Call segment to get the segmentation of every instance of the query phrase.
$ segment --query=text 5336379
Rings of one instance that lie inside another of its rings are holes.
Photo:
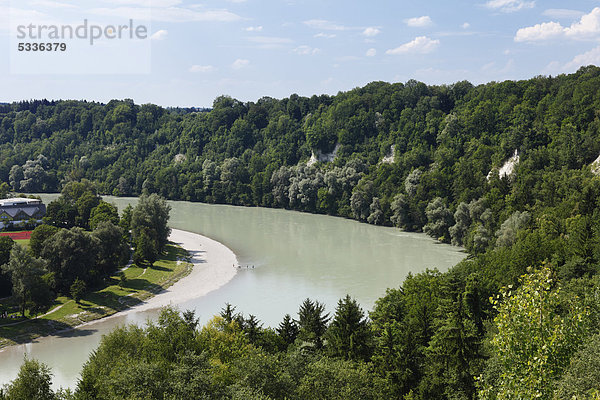
[[[63,52],[67,50],[67,46],[66,43],[57,42],[53,43],[47,42],[49,43],[27,42],[19,42],[18,45],[18,51],[23,52],[56,52],[60,51]]]

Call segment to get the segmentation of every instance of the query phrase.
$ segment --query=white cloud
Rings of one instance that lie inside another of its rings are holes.
[[[580,17],[586,13],[577,10],[563,9],[546,9],[542,14],[547,17],[559,19],[575,19]]]
[[[569,27],[565,29],[566,36],[580,38],[598,35],[600,32],[600,7],[596,7],[588,14],[582,16],[579,22],[574,23]]]
[[[173,22],[226,22],[239,21],[241,17],[233,13],[226,10],[215,10],[197,11],[186,8],[172,7],[156,10],[150,14],[150,8],[132,7],[119,7],[115,8],[96,8],[89,11],[93,14],[102,16],[119,17],[127,16],[130,18],[140,20],[148,20],[150,15],[154,21]]]
[[[548,74],[550,75],[564,73],[570,73],[575,71],[583,66],[594,65],[600,65],[600,46],[599,46],[582,54],[576,55],[571,61],[564,63],[557,61],[553,61],[548,64],[542,71],[543,74]]]
[[[599,46],[585,53],[575,56],[571,61],[566,64],[563,68],[566,72],[577,70],[580,66],[586,66],[591,64],[596,65],[600,65],[600,46]]]
[[[377,52],[376,49],[372,48],[371,48],[367,50],[366,55],[368,57],[372,57],[376,56]]]
[[[436,49],[439,45],[440,41],[429,38],[425,36],[421,36],[416,38],[412,41],[404,44],[396,48],[387,50],[386,54],[390,55],[413,54],[425,54],[430,53]]]
[[[338,35],[334,34],[328,34],[321,32],[319,33],[314,35],[315,38],[324,38],[329,39],[334,38]]]
[[[515,0],[490,0],[485,3],[486,7],[493,10],[497,10],[508,13],[522,10],[523,9],[529,9],[535,7],[535,1]]]
[[[250,61],[246,59],[236,59],[232,64],[231,66],[233,69],[238,70],[242,69],[246,67],[250,64]]]
[[[381,33],[380,29],[379,29],[375,27],[368,27],[363,30],[362,35],[366,36],[367,37],[373,37]]]
[[[263,26],[251,26],[246,28],[245,27],[245,31],[252,32],[261,32],[263,30]]]
[[[461,27],[461,28],[466,29],[468,29],[470,27],[470,23],[466,22],[462,24]]]
[[[560,36],[564,34],[564,29],[559,23],[555,22],[546,22],[548,23],[537,24],[533,26],[519,29],[516,34],[514,40],[517,42],[531,41],[535,41],[544,40]]]
[[[165,40],[168,35],[168,31],[166,30],[160,30],[156,32],[150,37],[153,40]]]
[[[548,22],[534,25],[534,26],[522,28],[518,30],[514,39],[516,42],[531,41],[537,41],[546,40],[554,38],[565,37],[575,39],[597,39],[600,35],[600,7],[596,7],[588,14],[583,15],[578,21],[573,23],[568,27],[563,27],[559,22]]]
[[[211,65],[194,65],[189,68],[189,72],[196,73],[208,73],[216,71],[216,68]]]
[[[428,16],[423,16],[419,17],[416,17],[408,19],[407,18],[404,22],[410,27],[424,27],[431,26],[433,23],[430,17]]]
[[[295,53],[301,55],[313,55],[317,54],[321,52],[321,50],[317,48],[313,48],[309,46],[305,45],[302,45],[292,50]]]
[[[340,31],[349,29],[348,27],[341,25],[335,23],[330,21],[317,19],[313,19],[305,21],[304,20],[304,24],[310,27],[315,29]]]

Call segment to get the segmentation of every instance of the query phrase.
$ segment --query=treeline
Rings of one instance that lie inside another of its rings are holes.
[[[142,196],[135,208],[127,207],[120,216],[115,206],[102,200],[91,181],[83,180],[79,182],[70,182],[64,186],[60,197],[48,205],[44,223],[33,230],[28,248],[16,244],[8,237],[0,237],[0,298],[12,296],[11,300],[17,302],[23,317],[28,309],[31,315],[47,309],[58,295],[70,296],[78,301],[87,290],[104,286],[106,279],[118,272],[118,268],[126,265],[130,257],[130,247],[134,246],[133,261],[137,264],[154,263],[168,241],[169,230],[167,226],[170,208],[158,195]]]

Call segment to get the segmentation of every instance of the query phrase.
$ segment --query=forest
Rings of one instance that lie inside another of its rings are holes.
[[[25,363],[18,378],[4,389],[5,398],[21,398],[28,376],[36,376],[49,396],[68,398],[345,399],[600,399],[600,270],[600,166],[594,162],[600,154],[600,67],[589,66],[569,75],[475,85],[465,82],[432,87],[416,81],[392,84],[377,82],[332,96],[265,98],[246,103],[224,96],[216,99],[211,110],[169,110],[153,105],[114,100],[106,104],[78,101],[33,101],[0,105],[0,178],[10,190],[26,192],[53,191],[83,179],[96,183],[99,193],[126,196],[155,193],[169,199],[281,208],[353,218],[367,223],[423,232],[441,241],[465,247],[469,257],[445,273],[434,270],[412,275],[377,301],[373,310],[363,311],[350,296],[340,300],[333,315],[326,315],[322,304],[309,298],[276,327],[263,327],[256,316],[241,316],[229,305],[205,327],[199,327],[193,313],[166,309],[158,321],[145,328],[127,327],[109,334],[85,366],[76,393],[51,393],[49,370],[32,359]]]

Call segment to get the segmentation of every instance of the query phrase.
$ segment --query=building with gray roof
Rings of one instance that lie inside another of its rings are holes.
[[[46,207],[41,200],[28,198],[12,198],[8,199],[0,199],[0,229],[11,224],[16,225],[33,220],[41,222],[46,212]]]

